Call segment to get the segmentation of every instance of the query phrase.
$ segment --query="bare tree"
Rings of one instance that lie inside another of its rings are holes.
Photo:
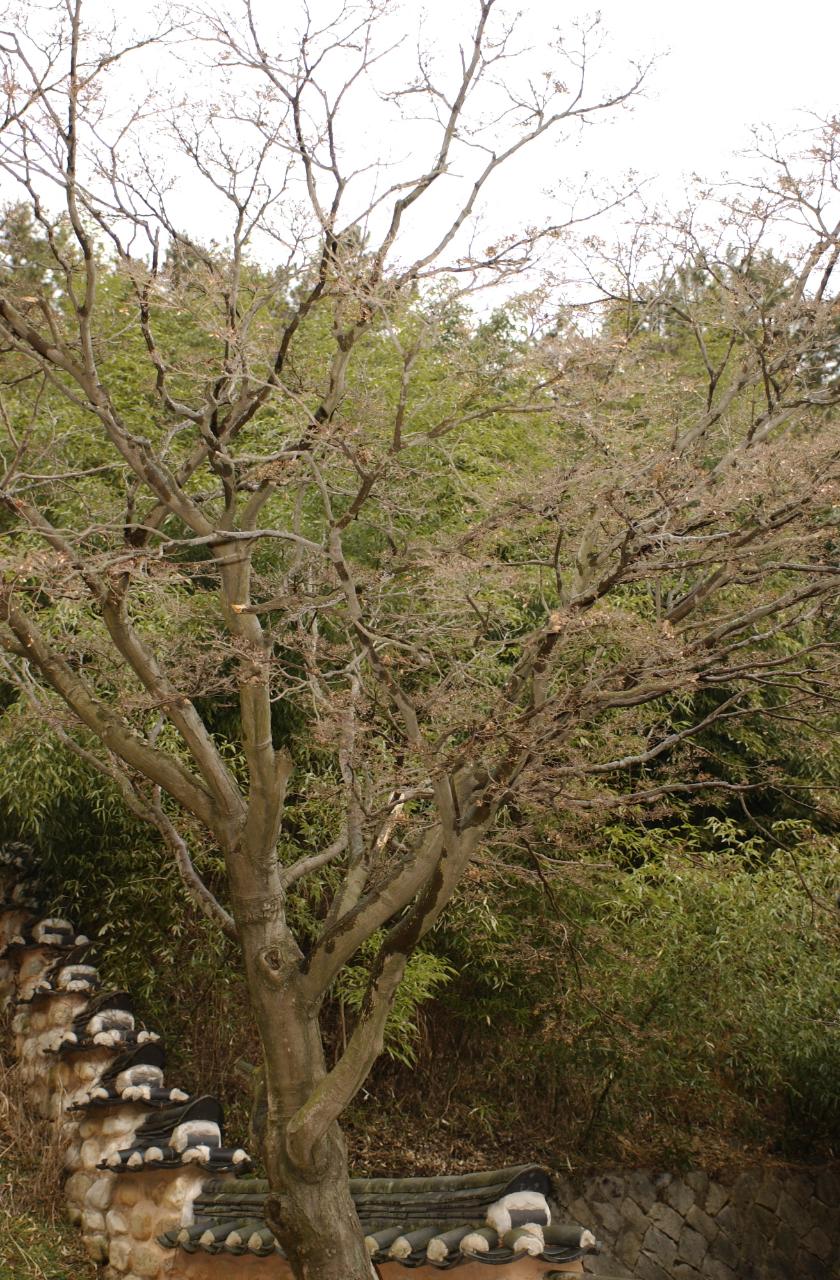
[[[471,33],[453,51],[419,53],[410,76],[392,47],[387,5],[349,2],[321,23],[305,10],[294,45],[277,46],[248,0],[232,12],[181,13],[171,39],[198,79],[213,76],[213,99],[181,101],[176,111],[151,98],[132,104],[108,87],[129,58],[150,46],[146,37],[122,49],[82,29],[81,0],[61,0],[52,45],[45,53],[24,26],[4,35],[2,170],[30,209],[48,267],[34,284],[6,270],[0,291],[4,350],[1,640],[7,674],[62,739],[113,780],[133,810],[160,830],[189,891],[212,920],[238,940],[265,1059],[269,1219],[301,1279],[360,1280],[371,1272],[349,1193],[340,1118],[381,1051],[385,1024],[411,951],[435,924],[479,846],[513,803],[564,807],[625,803],[704,783],[648,775],[715,718],[756,713],[754,690],[786,689],[792,716],[830,697],[827,613],[839,572],[830,553],[836,499],[836,381],[829,373],[836,323],[833,272],[839,248],[833,128],[802,170],[731,206],[715,244],[692,219],[639,239],[642,275],[590,242],[585,267],[599,287],[596,322],[535,327],[507,369],[464,359],[441,344],[455,304],[487,285],[524,277],[558,235],[595,206],[546,226],[514,228],[480,248],[477,213],[503,167],[526,148],[622,105],[640,88],[643,70],[616,92],[591,93],[591,27],[547,50],[546,75],[517,84],[514,24],[505,25],[494,0],[475,0]],[[437,478],[456,465],[451,450],[469,432],[521,420],[533,433],[535,473],[473,495],[469,529],[431,518]],[[318,1016],[337,974],[375,938],[367,998],[342,1053],[327,1066]],[[314,736],[335,761],[322,785],[335,827],[321,845],[302,845],[283,826],[288,787],[307,785],[301,774]],[[415,173],[401,164],[372,167],[355,137],[375,106],[384,126],[416,130],[429,158]],[[225,242],[207,247],[170,180],[175,154],[192,175],[186,199],[214,201],[228,211]],[[289,901],[328,869],[330,898],[314,940],[290,925]],[[221,904],[196,872],[189,846],[205,833],[225,856],[229,904]],[[213,698],[236,696],[238,756],[223,751],[204,712]],[[800,220],[787,268],[765,250],[778,249],[777,227]],[[129,387],[115,358],[127,348],[138,367]],[[257,269],[248,247],[258,242],[275,270]],[[669,715],[669,698],[682,695],[683,720]]]

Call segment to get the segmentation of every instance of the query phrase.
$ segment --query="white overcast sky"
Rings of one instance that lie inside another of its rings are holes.
[[[544,156],[533,150],[523,157],[521,171],[500,180],[492,194],[501,224],[521,219],[523,199],[532,199],[539,215],[543,192],[552,191],[555,179],[573,182],[583,170],[609,181],[632,169],[651,182],[651,195],[679,204],[685,179],[695,172],[712,183],[726,173],[754,173],[755,161],[746,158],[754,127],[770,126],[781,135],[806,127],[815,114],[823,117],[840,112],[837,57],[840,50],[840,6],[827,0],[704,0],[697,5],[673,0],[605,0],[595,6],[579,0],[500,0],[500,8],[521,14],[516,30],[517,43],[533,47],[533,67],[543,70],[545,40],[554,27],[562,31],[577,17],[600,13],[607,42],[594,71],[596,82],[624,82],[626,63],[657,57],[644,93],[629,111],[603,116],[576,141],[547,144]],[[416,25],[423,14],[426,40],[451,45],[455,28],[466,34],[476,12],[475,0],[401,0],[393,6],[403,17],[410,47]],[[255,0],[255,5],[281,32],[284,16],[297,6],[289,0]],[[309,0],[313,16],[334,12],[335,0]],[[401,138],[390,143],[399,151],[406,145]],[[368,123],[359,121],[363,138]]]
[[[779,136],[807,126],[810,118],[840,112],[836,65],[840,48],[840,6],[827,0],[799,0],[794,4],[755,0],[704,0],[698,5],[675,0],[604,0],[597,6],[608,42],[594,69],[595,84],[627,84],[626,63],[657,57],[643,93],[631,110],[598,117],[598,124],[526,152],[488,194],[485,227],[494,240],[499,228],[552,220],[551,209],[560,182],[577,185],[585,171],[600,195],[629,170],[650,181],[649,198],[679,205],[685,179],[696,173],[712,183],[728,171],[736,176],[754,170],[754,162],[745,160],[753,126],[771,126]],[[406,57],[410,55],[422,14],[425,42],[452,50],[453,40],[468,34],[477,9],[476,0],[397,0],[387,8],[397,35],[406,34]],[[524,62],[537,74],[552,69],[546,44],[551,32],[594,10],[582,0],[520,0],[515,42],[531,49]],[[414,139],[423,136],[392,120],[384,137],[361,106],[350,111],[348,145],[354,159],[379,150],[408,161]],[[84,0],[88,17],[112,20],[125,31],[144,27],[160,0]],[[275,34],[278,45],[292,35],[301,0],[252,0]],[[185,180],[182,198],[193,235],[214,235],[212,200]],[[335,13],[338,0],[308,0],[315,21]],[[120,91],[131,93],[132,71],[121,72]],[[207,0],[235,11],[240,0]],[[148,63],[133,82],[148,87]],[[515,13],[516,0],[500,0],[499,8]],[[181,47],[190,79],[192,50]],[[423,219],[434,213],[434,201],[424,206]],[[429,161],[428,146],[418,164]]]
[[[838,56],[840,49],[840,7],[829,0],[707,0],[691,4],[674,0],[605,0],[598,6],[617,52],[645,51],[663,54],[652,74],[645,101],[638,104],[632,117],[613,126],[615,152],[642,172],[676,180],[683,171],[696,171],[712,179],[732,164],[732,155],[750,144],[750,127],[769,123],[781,132],[804,124],[804,113],[833,114],[839,113]]]

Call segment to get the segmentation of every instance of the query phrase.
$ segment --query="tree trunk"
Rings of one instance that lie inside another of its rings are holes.
[[[262,1148],[271,1192],[266,1203],[267,1222],[286,1253],[296,1280],[369,1280],[375,1276],[350,1191],[346,1147],[339,1125],[335,1124],[309,1148],[306,1160],[292,1158],[287,1140],[287,1126],[325,1076],[326,1066],[317,1009],[304,998],[300,980],[300,953],[288,934],[279,912],[264,907],[280,899],[268,893],[256,909],[244,910],[241,897],[233,896],[250,998],[259,1028],[264,1060],[264,1129]]]
[[[306,1177],[282,1156],[273,1158],[268,1174],[272,1191],[266,1201],[267,1222],[283,1247],[297,1280],[369,1280],[375,1275],[365,1245],[362,1231],[350,1192],[345,1143],[338,1125],[334,1125],[328,1135],[319,1145],[317,1171]]]

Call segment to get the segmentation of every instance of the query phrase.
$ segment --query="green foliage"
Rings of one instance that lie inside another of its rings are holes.
[[[471,1103],[493,1124],[516,1123],[516,1093],[525,1094],[530,1126],[538,1109],[568,1152],[631,1151],[649,1158],[690,1150],[693,1132],[775,1144],[784,1151],[824,1150],[840,1122],[837,892],[840,875],[832,797],[840,778],[835,726],[813,713],[804,733],[791,733],[782,693],[757,685],[748,691],[749,716],[718,721],[692,747],[603,780],[603,792],[682,777],[754,786],[745,809],[676,807],[579,828],[550,811],[512,815],[489,862],[477,861],[433,937],[412,957],[386,1029],[385,1050],[410,1097],[424,1056],[448,1053],[443,1029],[456,1023],[458,1063],[477,1070]],[[652,305],[610,313],[597,340],[574,339],[562,354],[524,337],[527,299],[478,323],[445,291],[406,298],[358,342],[341,402],[342,429],[364,465],[386,454],[407,353],[412,354],[408,417],[417,440],[389,463],[386,500],[375,497],[346,531],[345,546],[382,638],[393,628],[428,654],[427,666],[404,675],[404,687],[420,696],[437,684],[442,724],[460,695],[478,726],[536,626],[594,551],[584,529],[604,496],[588,486],[594,440],[621,473],[704,408],[695,334],[680,312],[688,301],[725,389],[744,341],[766,318],[750,299],[758,276],[765,300],[789,287],[785,265],[769,258],[757,264],[730,263],[724,292],[744,323],[731,360],[719,286],[702,270],[676,277]],[[54,907],[102,938],[108,980],[137,996],[140,1013],[162,1031],[187,1082],[234,1097],[233,1060],[258,1054],[235,950],[195,912],[157,838],[127,815],[120,795],[5,687],[0,727],[0,812],[7,837],[33,839],[44,857],[43,891]],[[272,621],[277,682],[272,714],[275,742],[296,748],[280,854],[285,861],[331,843],[339,820],[335,723],[327,706],[312,711],[304,659],[291,634],[327,587],[295,576],[287,549],[274,540],[254,552],[255,595],[270,597],[286,573],[292,604]],[[238,660],[219,615],[209,550],[199,546],[137,570],[130,604],[138,627],[166,656],[238,780],[244,780],[241,725],[230,673]],[[49,454],[54,473],[39,479],[39,501],[58,523],[87,529],[77,544],[94,559],[125,517],[124,475],[108,464],[96,420],[45,385],[30,425],[36,453]],[[15,582],[71,664],[144,732],[158,710],[114,657],[100,621],[73,584],[51,596],[45,586],[57,570],[29,531],[15,533]],[[153,325],[174,394],[186,397],[218,358],[224,330],[213,256],[178,251],[158,287]],[[179,465],[190,438],[165,420],[138,328],[129,322],[132,282],[103,258],[96,333],[100,368],[126,422]],[[556,680],[573,687],[653,644],[671,644],[657,623],[662,597],[691,583],[678,564],[651,584],[639,573],[567,631]],[[592,720],[569,737],[568,755],[620,757],[644,746],[652,731],[678,733],[703,717],[730,692],[722,686],[658,699],[639,712]],[[31,289],[47,288],[60,319],[65,288],[30,217],[13,209],[3,222],[0,270],[13,276],[24,308]],[[292,382],[310,415],[320,402],[337,319],[329,304],[306,316],[295,339]],[[241,305],[252,308],[250,357],[264,374],[289,293],[283,280],[245,264]],[[363,1003],[380,936],[375,936],[338,976],[325,1013],[329,1051],[339,1051]],[[336,887],[329,867],[291,893],[287,917],[304,944],[315,935]],[[265,403],[242,433],[257,458],[301,431],[291,398]],[[262,510],[266,524],[282,523],[296,503],[302,535],[320,538],[326,516],[316,490],[279,488]],[[808,653],[836,639],[836,622],[823,615],[751,649],[766,659]],[[3,352],[4,408],[25,423],[32,395],[15,352]],[[191,830],[195,864],[222,899],[226,888],[218,851]],[[388,773],[387,729],[372,716],[363,731],[374,778]],[[346,674],[343,624],[323,607],[319,640]],[[732,510],[732,525],[747,529],[771,498],[761,483]],[[354,468],[339,455],[332,478],[336,515],[352,500]],[[715,607],[747,606],[757,590],[751,577],[722,592]],[[730,422],[710,437],[706,467],[730,447]],[[169,725],[156,740],[175,758],[186,752]],[[451,690],[439,675],[460,663],[468,678]],[[642,471],[651,496],[668,479]],[[539,501],[522,517],[523,494],[535,487]],[[551,399],[560,367],[564,409]],[[580,500],[569,502],[567,479],[573,473]],[[431,1000],[442,1027],[421,1012]],[[60,474],[89,468],[66,484]]]
[[[595,1151],[634,1151],[639,1158],[702,1154],[703,1140],[772,1143],[788,1154],[827,1149],[840,1121],[840,1028],[836,1015],[836,993],[840,985],[840,918],[836,905],[840,874],[840,849],[800,820],[776,821],[766,836],[750,833],[726,816],[676,826],[612,825],[579,866],[562,876],[548,871],[553,902],[532,879],[524,879],[490,910],[489,883],[472,882],[438,937],[445,953],[453,956],[460,975],[443,998],[460,1020],[473,1025],[475,1046],[491,1025],[496,1046],[495,1083],[511,1070],[527,1045],[526,1063],[518,1068],[534,1080],[559,1079],[559,1117],[564,1148],[590,1157]]]
[[[622,878],[622,891],[600,919],[612,942],[601,950],[609,996],[603,1007],[614,1013],[614,1027],[626,1021],[640,1029],[641,1053],[621,1031],[610,1031],[601,1051],[623,1077],[622,1088],[654,1103],[660,1086],[693,1091],[709,1105],[718,1091],[736,1098],[742,1121],[759,1128],[775,1105],[784,1104],[789,1132],[779,1140],[794,1143],[830,1135],[840,1119],[840,1033],[833,1008],[840,977],[836,897],[840,874],[840,851],[797,821],[774,822],[770,839],[748,834],[729,820],[710,819],[704,829],[647,832],[644,862]],[[632,990],[624,986],[625,962],[634,958]],[[613,949],[620,939],[623,953]]]
[[[393,1059],[407,1066],[413,1065],[417,1055],[417,1042],[420,1032],[418,1017],[420,1007],[439,992],[452,978],[455,971],[445,959],[427,950],[418,949],[410,957],[393,1006],[389,1014],[384,1034],[384,1052]],[[367,991],[370,971],[368,964],[352,964],[344,967],[335,984],[331,995],[352,1014],[358,1014],[363,1006]],[[374,935],[362,949],[361,957],[373,961],[382,938]]]

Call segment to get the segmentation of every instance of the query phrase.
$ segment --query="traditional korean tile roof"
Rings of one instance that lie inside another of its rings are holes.
[[[130,998],[126,992],[109,992],[94,996],[66,1029],[56,1033],[55,1042],[44,1046],[44,1052],[66,1056],[99,1048],[126,1050],[159,1040],[158,1034],[136,1026]],[[90,974],[78,972],[89,968],[81,965],[66,967],[60,970],[53,988],[49,992],[37,991],[36,996],[83,990],[82,983],[93,982],[96,971],[91,969]]]
[[[28,908],[36,909],[38,904],[35,889],[35,877],[36,871],[32,850],[27,846],[14,842],[0,845],[0,913]]]
[[[208,1096],[188,1100],[180,1105],[169,1105],[150,1114],[137,1129],[131,1145],[110,1155],[99,1167],[118,1173],[134,1172],[142,1168],[162,1169],[193,1165],[214,1173],[248,1173],[252,1167],[250,1159],[243,1149],[222,1146],[223,1111],[217,1100]]]
[[[84,955],[74,948],[70,953],[55,960],[41,975],[27,984],[28,994],[23,989],[17,998],[17,1003],[23,1005],[33,1003],[38,1000],[75,994],[93,995],[102,986],[98,971],[92,966],[83,963]]]
[[[513,1217],[539,1217],[537,1209],[492,1212],[512,1196],[521,1201],[517,1193],[537,1193],[523,1200],[532,1204],[544,1198],[549,1207],[552,1188],[550,1172],[538,1165],[525,1165],[490,1172],[438,1178],[351,1180],[351,1190],[373,1263],[398,1262],[407,1269],[429,1264],[447,1270],[470,1261],[502,1266],[527,1253],[551,1264],[570,1263],[597,1246],[593,1235],[577,1226],[558,1222],[556,1207],[552,1207],[536,1231],[524,1222],[514,1226]],[[207,1182],[193,1206],[194,1222],[158,1237],[161,1246],[195,1252],[264,1255],[283,1253],[265,1220],[264,1207],[269,1184],[259,1179]],[[490,1216],[502,1230],[487,1225]]]
[[[34,875],[35,871],[33,850],[30,846],[20,842],[8,841],[0,844],[0,878],[9,877],[18,880],[25,877]]]
[[[123,1140],[131,1144],[107,1156],[98,1167],[118,1173],[133,1173],[140,1169],[168,1169],[192,1166],[210,1175],[251,1173],[252,1164],[245,1150],[222,1145],[223,1112],[217,1100],[209,1097],[191,1098],[185,1091],[164,1085],[164,1057],[157,1033],[138,1026],[129,994],[121,991],[102,991],[98,969],[86,962],[90,939],[77,933],[68,921],[52,916],[38,918],[25,906],[19,883],[28,884],[34,867],[31,851],[22,846],[0,845],[0,919],[5,945],[0,953],[0,969],[5,970],[6,999],[12,998],[16,1009],[11,1027],[23,1034],[41,1003],[75,997],[54,1026],[48,1019],[37,1037],[37,1052],[73,1062],[80,1055],[91,1054],[94,1062],[93,1077],[81,1073],[69,1099],[68,1110],[80,1111],[128,1106],[143,1107],[150,1112],[130,1137],[127,1131]]]
[[[164,1085],[165,1052],[158,1042],[148,1042],[130,1049],[120,1055],[85,1096],[79,1098],[70,1110],[86,1110],[140,1105],[153,1110],[189,1101],[189,1094],[181,1089]]]
[[[28,881],[22,881],[4,890],[0,899],[0,913],[22,909],[35,910],[39,904],[34,887]]]

